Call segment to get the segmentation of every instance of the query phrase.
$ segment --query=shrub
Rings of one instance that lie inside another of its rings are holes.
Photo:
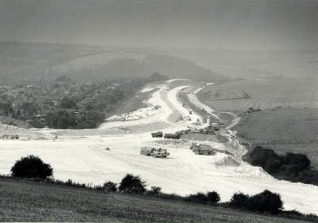
[[[126,193],[131,193],[140,194],[146,192],[145,185],[146,187],[145,182],[142,181],[139,176],[134,176],[130,174],[127,174],[122,180],[119,187],[119,191]]]
[[[45,163],[38,157],[31,155],[30,156],[21,158],[21,159],[17,161],[11,169],[12,175],[14,177],[30,178],[45,179],[53,175],[53,170],[50,165]]]
[[[273,173],[277,171],[279,169],[283,162],[283,157],[280,156],[276,154],[273,150],[269,149],[265,149],[260,146],[256,146],[252,151],[248,152],[244,158],[246,160],[252,165],[255,166],[261,166],[265,171],[269,173]]]
[[[246,208],[248,206],[249,196],[245,194],[241,193],[235,193],[232,197],[231,201],[229,202],[229,206],[235,208]]]
[[[198,194],[193,194],[186,197],[185,200],[186,201],[190,202],[203,204],[207,204],[208,200],[208,198],[205,194],[201,193],[196,193]]]
[[[117,190],[117,184],[114,183],[110,181],[106,182],[103,184],[103,190],[106,192],[116,192]]]
[[[294,166],[297,171],[300,171],[305,170],[309,168],[311,164],[310,160],[308,159],[306,155],[297,153],[292,153],[288,152],[285,157],[285,163],[288,165]]]
[[[282,209],[283,203],[281,199],[279,194],[273,193],[267,190],[263,191],[263,192],[250,197],[247,195],[242,193],[238,193],[234,194],[230,202],[229,201],[229,206],[235,208],[239,208],[248,210],[252,211],[263,212],[267,212],[272,214],[276,214]]]
[[[261,193],[257,194],[253,196],[249,199],[249,207],[247,207],[251,210],[254,210],[260,212],[266,212],[274,214],[278,213],[281,208],[282,210],[283,204],[283,202],[282,202],[279,194],[273,193],[267,190],[266,190]]]
[[[150,192],[152,193],[150,194],[157,195],[161,193],[161,187],[153,186],[152,185]]]
[[[207,195],[207,199],[209,204],[215,204],[219,202],[220,201],[220,197],[218,193],[214,191],[212,192],[208,192]]]

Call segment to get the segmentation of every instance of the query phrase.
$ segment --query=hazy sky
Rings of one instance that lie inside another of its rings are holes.
[[[0,40],[8,40],[42,42],[54,42],[83,43],[97,45],[151,46],[168,47],[209,48],[268,48],[273,49],[318,48],[318,0],[313,0],[0,0]]]

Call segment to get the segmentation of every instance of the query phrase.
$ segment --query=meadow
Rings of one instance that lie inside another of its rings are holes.
[[[254,145],[261,145],[265,147],[268,147],[279,153],[283,154],[287,152],[293,152],[306,154],[311,160],[314,167],[318,168],[317,146],[318,148],[318,109],[279,108],[274,109],[269,109],[261,111],[243,114],[240,123],[235,128],[238,132],[238,136],[248,140]]]
[[[252,223],[275,222],[279,223],[288,222],[303,222],[301,221],[262,215],[218,207],[195,204],[174,200],[117,193],[106,193],[98,192],[83,188],[75,188],[68,186],[54,185],[14,179],[2,179],[0,181],[0,194],[1,198],[0,203],[0,221],[76,221],[105,222],[217,222],[245,222]]]

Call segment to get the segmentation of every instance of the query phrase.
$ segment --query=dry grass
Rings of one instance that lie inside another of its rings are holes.
[[[128,195],[117,193],[112,193],[108,194],[82,189],[63,186],[52,185],[41,183],[36,183],[27,181],[8,179],[0,179],[0,194],[1,198],[0,203],[0,221],[81,221],[126,222],[246,222],[250,223],[277,222],[300,222],[288,219],[265,216],[216,207],[192,204],[179,201],[167,200],[157,198]]]

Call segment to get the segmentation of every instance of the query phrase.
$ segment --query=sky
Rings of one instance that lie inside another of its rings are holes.
[[[202,48],[217,49],[307,49],[318,48],[318,0],[0,0],[0,41],[52,42],[57,43],[74,43],[94,45],[101,45],[151,47]]]

